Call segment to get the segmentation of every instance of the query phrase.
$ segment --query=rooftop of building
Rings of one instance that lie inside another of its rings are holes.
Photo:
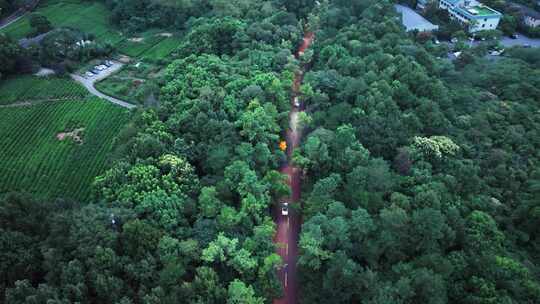
[[[455,9],[470,18],[475,19],[480,18],[484,18],[501,17],[502,15],[501,13],[491,8],[481,4],[476,4],[478,5],[464,6],[458,6],[453,9]]]

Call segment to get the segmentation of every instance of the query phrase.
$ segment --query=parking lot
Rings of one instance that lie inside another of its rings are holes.
[[[72,78],[87,88],[90,93],[94,95],[107,100],[113,103],[129,109],[137,107],[135,105],[115,98],[104,94],[95,89],[94,84],[99,81],[109,76],[122,68],[123,64],[119,62],[115,61],[110,61],[108,65],[104,65],[107,67],[103,67],[100,65],[96,66],[89,71],[81,73],[83,75],[75,74],[71,74]],[[94,68],[96,73],[93,72]]]
[[[519,46],[521,46],[540,47],[540,39],[536,38],[530,38],[518,33],[516,39],[514,39],[507,37],[503,37],[500,41],[500,43],[506,47]]]
[[[99,77],[105,75],[103,78],[106,77],[116,70],[118,70],[118,64],[113,61],[109,60],[106,60],[102,62],[102,63],[91,68],[88,71],[84,72],[83,77],[87,79],[91,79],[95,81],[99,79],[96,78],[102,79],[102,77]]]

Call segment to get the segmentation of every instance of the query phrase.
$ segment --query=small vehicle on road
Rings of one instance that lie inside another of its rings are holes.
[[[518,37],[518,35],[517,34],[514,34],[510,35],[510,38],[513,39],[517,39]]]
[[[298,97],[294,97],[294,106],[297,108],[301,107],[299,106],[301,105]]]
[[[284,216],[288,216],[289,211],[289,207],[287,202],[283,202],[281,206],[281,214]]]
[[[104,65],[107,65],[105,66],[110,67],[114,65],[115,64],[111,61],[110,60],[106,60],[104,63]]]
[[[90,73],[89,71],[85,73],[85,76],[88,78],[93,77],[95,74],[91,72]]]

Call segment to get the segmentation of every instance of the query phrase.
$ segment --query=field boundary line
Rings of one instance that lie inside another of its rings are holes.
[[[64,101],[81,102],[86,102],[83,100],[75,100],[81,97],[65,97],[63,98],[42,99],[26,101],[22,101],[10,104],[2,105],[0,105],[0,108],[5,108],[22,107],[31,106],[48,103],[52,103]]]

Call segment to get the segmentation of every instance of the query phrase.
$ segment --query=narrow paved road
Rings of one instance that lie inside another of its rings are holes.
[[[17,12],[13,14],[0,21],[0,30],[6,27],[20,19],[22,17],[26,15],[26,12]]]
[[[94,84],[99,81],[109,76],[120,69],[124,65],[118,62],[114,62],[114,65],[110,67],[105,71],[101,71],[98,75],[91,77],[86,78],[76,74],[71,74],[71,77],[76,81],[82,84],[91,94],[104,99],[114,104],[121,106],[125,108],[132,109],[136,107],[136,105],[126,102],[110,96],[104,94],[95,89]]]
[[[20,19],[21,17],[25,16],[27,12],[32,10],[39,4],[39,0],[34,0],[33,2],[29,4],[24,8],[19,9],[15,12],[9,16],[6,17],[0,20],[0,29],[2,29],[6,27]]]
[[[284,294],[283,298],[274,300],[273,304],[293,304],[298,302],[298,286],[296,265],[298,257],[298,245],[301,222],[301,218],[299,214],[290,208],[288,217],[281,215],[280,205],[276,204],[274,212],[277,226],[277,230],[274,242],[279,246],[277,251],[284,261],[284,267],[278,271],[278,275],[282,283],[284,290]],[[299,203],[301,195],[301,170],[290,164],[293,151],[298,147],[302,136],[301,131],[297,128],[298,124],[297,120],[299,111],[304,111],[303,106],[299,109],[294,106],[294,97],[299,93],[301,84],[303,80],[303,72],[296,74],[293,89],[293,99],[291,100],[290,127],[287,133],[287,163],[281,170],[281,172],[288,175],[288,181],[291,188],[291,197],[286,200],[291,204]],[[311,44],[314,38],[313,33],[307,33],[302,44],[297,53],[297,57],[305,51]]]

